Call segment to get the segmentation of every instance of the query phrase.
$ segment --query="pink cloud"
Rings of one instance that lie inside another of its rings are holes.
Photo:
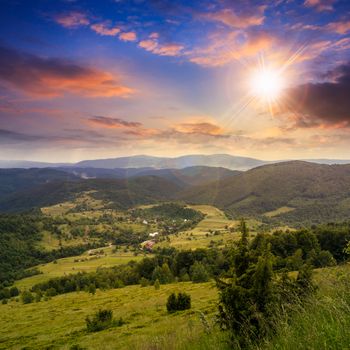
[[[137,36],[135,32],[131,31],[129,32],[125,32],[120,34],[119,37],[121,40],[126,41],[135,41],[137,40]]]
[[[327,11],[332,11],[333,9],[333,5],[335,1],[336,0],[305,0],[303,4],[307,7],[311,7],[315,8],[318,12]]]
[[[90,28],[97,33],[103,36],[116,36],[119,32],[120,34],[120,29],[117,27],[110,27],[105,23],[98,23],[91,25],[91,27]]]
[[[237,13],[231,9],[224,9],[219,11],[200,15],[199,18],[208,20],[213,21],[220,22],[230,27],[239,28],[244,29],[253,26],[258,26],[264,23],[264,14],[265,6],[259,6],[256,13]]]
[[[144,40],[140,42],[139,43],[139,47],[140,47],[155,54],[162,56],[178,56],[184,48],[184,46],[179,44],[169,43],[165,44],[161,44],[154,40],[148,39],[150,40]]]
[[[76,28],[80,26],[86,26],[90,24],[90,22],[85,13],[79,12],[72,12],[68,13],[60,14],[54,16],[54,20],[59,24],[66,28]]]
[[[347,34],[350,30],[350,20],[348,21],[334,22],[329,24],[327,27],[330,30],[335,32],[339,34]]]

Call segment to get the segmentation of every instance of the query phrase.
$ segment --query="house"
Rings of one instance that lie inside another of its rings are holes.
[[[154,232],[149,234],[150,237],[154,237],[158,235],[160,233],[158,232]]]
[[[146,225],[148,225],[148,221],[147,220],[143,220],[142,223]]]
[[[150,251],[152,251],[152,249],[155,243],[155,241],[151,240],[144,242],[143,249]]]

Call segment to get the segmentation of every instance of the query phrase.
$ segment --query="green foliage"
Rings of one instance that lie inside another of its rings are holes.
[[[152,278],[154,281],[158,279],[161,284],[164,284],[173,282],[174,278],[174,277],[167,263],[163,263],[161,267],[159,266],[156,267],[153,272],[152,277]]]
[[[139,282],[141,287],[145,287],[149,286],[150,282],[149,280],[143,277],[139,280],[141,281]],[[158,283],[159,285],[159,280]]]
[[[104,309],[105,310],[100,310],[97,312],[91,317],[87,317],[86,319],[86,323],[87,331],[90,332],[95,332],[103,330],[111,327],[113,322],[113,314],[112,310]]]
[[[176,293],[172,293],[168,298],[166,306],[169,313],[172,313],[178,311],[189,309],[191,308],[191,296],[185,293],[178,293],[176,296]]]
[[[273,271],[273,261],[270,244],[261,242],[258,246],[255,241],[255,251],[249,246],[247,226],[241,222],[242,237],[233,253],[234,257],[231,273],[224,279],[217,279],[217,285],[219,292],[219,317],[221,328],[229,332],[232,344],[239,348],[243,348],[260,343],[265,338],[272,335],[275,331],[278,318],[283,315],[283,311],[288,310],[290,304],[313,292],[313,285],[311,281],[311,269],[305,266],[301,269],[296,280],[292,280],[286,275],[282,278],[278,278]]]
[[[190,268],[191,280],[195,283],[207,282],[209,279],[209,275],[204,265],[200,262],[196,261]],[[186,274],[181,277],[186,279]]]
[[[160,288],[160,283],[158,279],[156,279],[154,283],[154,286],[155,290],[159,290]]]
[[[21,297],[23,304],[28,304],[33,302],[35,298],[34,297],[32,293],[28,291],[24,291],[21,293]]]

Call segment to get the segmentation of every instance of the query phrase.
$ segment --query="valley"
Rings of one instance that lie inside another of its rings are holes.
[[[273,283],[277,286],[286,272],[289,277],[286,288],[294,288],[304,267],[312,267],[316,290],[300,304],[290,301],[294,316],[276,324],[279,336],[264,339],[260,349],[289,349],[287,341],[297,348],[306,342],[312,350],[321,343],[332,349],[346,343],[345,329],[350,323],[350,319],[339,315],[348,304],[347,281],[350,271],[345,250],[350,236],[347,214],[346,186],[350,180],[348,166],[327,166],[298,162],[269,165],[238,173],[202,168],[177,171],[163,171],[157,175],[143,174],[122,179],[108,178],[83,179],[70,172],[42,169],[38,178],[37,170],[28,170],[22,184],[22,189],[7,194],[3,185],[3,202],[10,211],[0,214],[0,244],[3,249],[0,255],[1,286],[0,291],[0,349],[141,349],[230,349],[229,333],[221,331],[218,322],[218,308],[223,302],[220,284],[228,278],[236,256],[240,256],[245,233],[249,232],[247,247],[251,269],[256,269],[264,254],[262,249],[270,249]],[[87,331],[86,320],[101,310],[112,312],[115,324],[94,332]],[[170,294],[182,292],[190,295],[191,309],[172,313],[167,312],[166,305]],[[315,322],[327,328],[323,334],[311,339],[294,323],[299,319],[307,329],[313,329]],[[336,200],[339,206],[334,208],[327,207],[331,216],[335,209],[339,219],[329,223],[329,216],[314,216],[323,208],[317,204],[322,199],[323,207]],[[339,331],[335,334],[328,332],[326,317],[332,317],[331,327]],[[220,175],[214,182],[210,180],[214,173]],[[330,180],[332,175],[336,179],[333,186]],[[304,221],[301,211],[310,220]],[[323,189],[322,181],[330,183]],[[312,204],[312,211],[306,210]]]

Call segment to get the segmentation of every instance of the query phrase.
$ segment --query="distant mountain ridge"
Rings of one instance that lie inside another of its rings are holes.
[[[229,155],[230,154],[217,154],[207,155],[195,154],[176,157],[158,157],[145,155],[141,155],[103,159],[89,160],[85,160],[75,163],[52,163],[29,161],[8,161],[0,160],[0,168],[50,168],[54,167],[89,168],[107,169],[142,168],[167,169],[180,169],[197,166],[218,167],[234,170],[245,171],[260,166],[268,164],[272,164],[287,161],[283,160],[267,161],[254,158]],[[350,160],[328,159],[308,159],[304,161],[322,164],[349,164]]]

